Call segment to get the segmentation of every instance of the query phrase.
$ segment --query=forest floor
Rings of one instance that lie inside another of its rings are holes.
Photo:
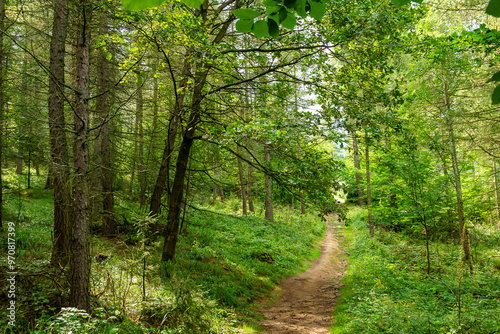
[[[339,296],[340,282],[346,268],[346,261],[342,256],[342,251],[340,245],[340,237],[338,230],[342,228],[342,224],[337,221],[333,215],[327,218],[327,231],[321,246],[321,255],[315,260],[307,271],[284,280],[275,290],[270,298],[264,300],[260,303],[263,307],[265,320],[260,323],[264,333],[272,334],[301,333],[314,334],[329,333],[332,317],[332,310]]]

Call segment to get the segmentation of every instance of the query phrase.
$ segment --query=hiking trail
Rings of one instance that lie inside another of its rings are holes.
[[[265,308],[263,314],[266,319],[258,324],[263,328],[262,334],[290,334],[294,333],[307,334],[328,334],[331,324],[332,310],[339,295],[340,281],[346,267],[346,261],[342,257],[342,252],[340,247],[338,230],[342,228],[342,224],[337,221],[335,216],[329,216],[326,223],[327,229],[321,248],[321,255],[315,260],[307,271],[286,279],[276,288],[271,297],[259,303]],[[269,301],[279,299],[274,305]]]

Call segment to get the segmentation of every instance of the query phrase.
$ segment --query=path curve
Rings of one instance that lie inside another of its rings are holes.
[[[344,273],[346,263],[341,257],[341,250],[339,244],[337,230],[341,227],[334,217],[328,217],[326,234],[321,247],[321,255],[315,260],[307,271],[284,280],[274,292],[275,295],[280,295],[278,302],[267,308],[264,312],[265,320],[260,323],[264,334],[328,334],[331,324],[332,310],[339,296],[340,280]]]

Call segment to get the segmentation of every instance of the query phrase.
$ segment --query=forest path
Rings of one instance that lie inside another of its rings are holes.
[[[341,256],[341,249],[339,245],[339,237],[338,230],[343,226],[331,215],[327,220],[327,231],[321,247],[321,255],[312,264],[308,270],[298,275],[289,278],[283,281],[273,294],[275,298],[279,296],[278,302],[267,307],[265,305],[271,302],[265,301],[261,303],[265,307],[264,315],[267,320],[261,322],[260,325],[264,331],[260,333],[277,334],[295,333],[312,334],[328,333],[331,322],[332,310],[339,296],[340,280],[344,273],[346,262]]]

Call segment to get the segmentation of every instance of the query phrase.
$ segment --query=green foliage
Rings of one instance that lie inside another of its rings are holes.
[[[411,2],[411,0],[393,0],[391,1],[395,4],[393,5],[400,7],[407,4]]]
[[[285,209],[281,214],[277,211],[276,222],[270,223],[264,219],[250,216],[241,218],[204,212],[197,213],[191,218],[190,233],[181,240],[180,249],[187,249],[178,254],[175,269],[187,277],[191,277],[195,283],[205,287],[209,296],[219,301],[222,305],[239,308],[243,308],[265,291],[267,291],[282,278],[297,272],[303,268],[303,260],[311,257],[314,244],[324,232],[324,225],[318,218],[306,217],[308,218],[290,216]],[[233,283],[227,285],[228,280]]]
[[[177,253],[177,260],[172,268],[172,279],[161,283],[159,276],[161,241],[148,239],[150,226],[158,221],[141,213],[136,203],[119,198],[120,211],[133,225],[126,234],[113,238],[94,236],[91,240],[92,273],[91,280],[92,312],[88,314],[78,310],[60,308],[68,303],[68,277],[66,272],[48,270],[51,242],[52,191],[38,190],[36,199],[27,194],[12,193],[6,196],[6,209],[20,211],[16,232],[19,274],[17,283],[19,328],[32,333],[156,333],[160,331],[167,333],[237,333],[237,313],[245,318],[255,316],[249,304],[273,289],[282,278],[304,270],[307,260],[318,256],[318,250],[314,247],[324,234],[325,224],[314,215],[294,215],[287,207],[276,210],[274,224],[258,216],[240,217],[240,207],[238,198],[228,197],[227,202],[203,207],[203,211],[189,212],[181,235]],[[13,188],[18,180],[16,175],[10,184]]]
[[[248,19],[254,19],[261,15],[261,13],[259,10],[251,8],[241,8],[233,11],[233,13],[237,18],[245,20]]]
[[[492,95],[491,103],[494,105],[500,103],[500,85],[495,87],[493,92]]]
[[[124,10],[129,10],[133,11],[144,10],[153,7],[159,6],[167,0],[121,0]],[[203,4],[204,0],[181,0],[182,2],[191,7],[195,8],[200,9],[202,4]]]
[[[498,17],[500,17],[500,1],[498,0],[490,0],[486,9],[486,13],[493,16]]]
[[[141,311],[141,318],[148,323],[157,326],[165,326],[172,329],[176,328],[180,332],[205,333],[222,333],[225,328],[227,334],[229,327],[234,326],[234,316],[229,312],[219,309],[215,301],[206,297],[201,286],[196,286],[189,280],[184,279],[180,280],[174,276],[169,282],[166,288],[167,293],[151,299],[143,303],[143,307]]]
[[[308,14],[317,21],[321,21],[325,14],[327,1],[321,0],[267,0],[263,2],[266,8],[244,8],[235,10],[233,13],[239,20],[237,23],[236,28],[238,32],[247,33],[251,22],[246,20],[251,20],[253,24],[251,30],[257,38],[262,38],[268,36],[279,39],[279,29],[280,25],[292,31],[297,23],[295,15],[296,14],[305,19]],[[261,16],[265,16],[268,20],[260,19],[253,23],[253,20]],[[267,22],[267,29],[260,22]],[[245,22],[238,23],[241,21]]]
[[[500,320],[493,315],[500,313],[500,273],[491,263],[483,262],[477,268],[473,278],[459,261],[459,245],[434,244],[432,258],[433,267],[430,276],[425,275],[425,252],[424,245],[398,233],[379,231],[375,238],[370,238],[365,225],[361,223],[362,212],[358,209],[349,215],[354,224],[345,231],[350,245],[349,267],[343,281],[345,285],[341,291],[341,301],[334,311],[333,333],[456,333],[491,333],[500,330]]]

